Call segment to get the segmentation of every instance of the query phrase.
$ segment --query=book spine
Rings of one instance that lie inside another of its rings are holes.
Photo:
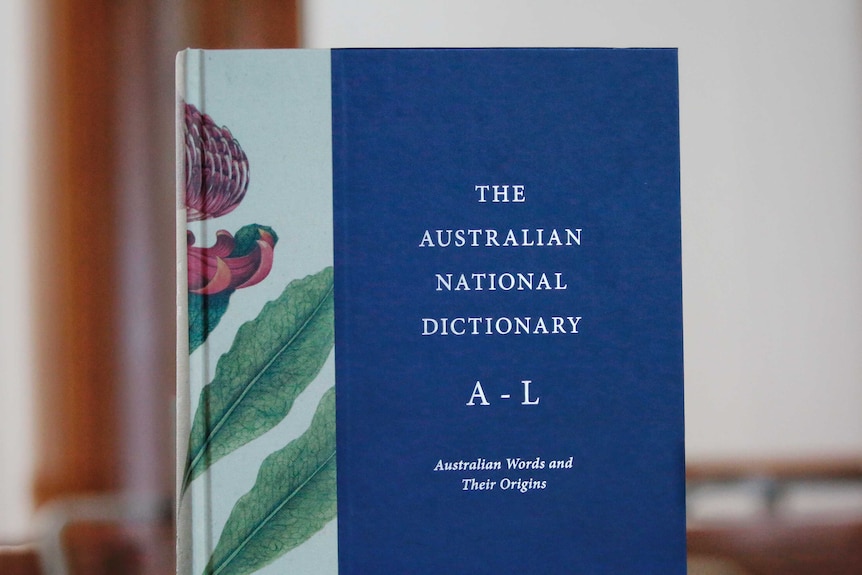
[[[191,573],[192,526],[190,505],[183,504],[182,483],[188,438],[190,427],[190,408],[188,318],[186,226],[184,140],[184,105],[188,92],[188,60],[196,55],[194,51],[186,50],[178,53],[176,61],[175,161],[176,177],[176,286],[177,342],[176,365],[176,439],[176,518],[177,537],[176,546],[176,571],[178,575]]]

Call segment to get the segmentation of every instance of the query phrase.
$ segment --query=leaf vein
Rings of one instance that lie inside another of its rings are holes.
[[[298,493],[313,479],[318,476],[327,465],[332,461],[336,454],[334,449],[331,454],[298,486],[284,497],[264,518],[259,521],[246,537],[242,539],[231,553],[212,571],[213,575],[217,575],[227,568],[230,564],[254,538]]]

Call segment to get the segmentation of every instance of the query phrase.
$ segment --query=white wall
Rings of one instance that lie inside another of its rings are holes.
[[[32,28],[32,2],[25,0],[3,0],[0,10],[0,130],[0,245],[2,249],[2,272],[0,276],[0,543],[26,539],[30,529],[32,460],[32,375],[30,318],[32,307],[29,294],[31,241],[29,221],[30,203],[28,197],[31,184],[29,165],[31,159],[30,114],[32,98],[32,76],[28,67],[31,62]]]
[[[687,438],[688,457],[862,454],[862,4],[856,0],[709,0],[534,0],[528,3],[493,0],[308,0],[305,4],[305,37],[308,47],[377,46],[678,46],[680,71]]]

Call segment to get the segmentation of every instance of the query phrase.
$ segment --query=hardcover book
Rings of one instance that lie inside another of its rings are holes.
[[[661,574],[685,574],[682,306],[677,53],[671,49],[343,49],[264,51],[185,51],[178,56],[178,248],[179,260],[178,509],[178,568],[182,574]]]

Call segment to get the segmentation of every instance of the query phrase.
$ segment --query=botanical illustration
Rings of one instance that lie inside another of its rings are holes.
[[[182,491],[220,459],[272,429],[288,415],[296,399],[318,375],[334,345],[333,270],[328,267],[315,274],[290,282],[280,296],[266,304],[256,318],[239,327],[230,349],[219,358],[213,379],[202,390],[190,431]],[[307,431],[262,461],[254,487],[236,502],[203,573],[207,574],[238,575],[253,573],[308,539],[336,516],[335,396],[333,387],[322,398]],[[254,286],[269,277],[278,238],[276,231],[265,225],[251,224],[241,227],[235,234],[219,229],[212,247],[198,247],[193,233],[187,230],[189,335],[190,353],[203,344],[222,319],[236,290]],[[249,159],[228,128],[216,125],[211,117],[185,103],[185,191],[188,222],[217,218],[236,209],[249,189]]]

